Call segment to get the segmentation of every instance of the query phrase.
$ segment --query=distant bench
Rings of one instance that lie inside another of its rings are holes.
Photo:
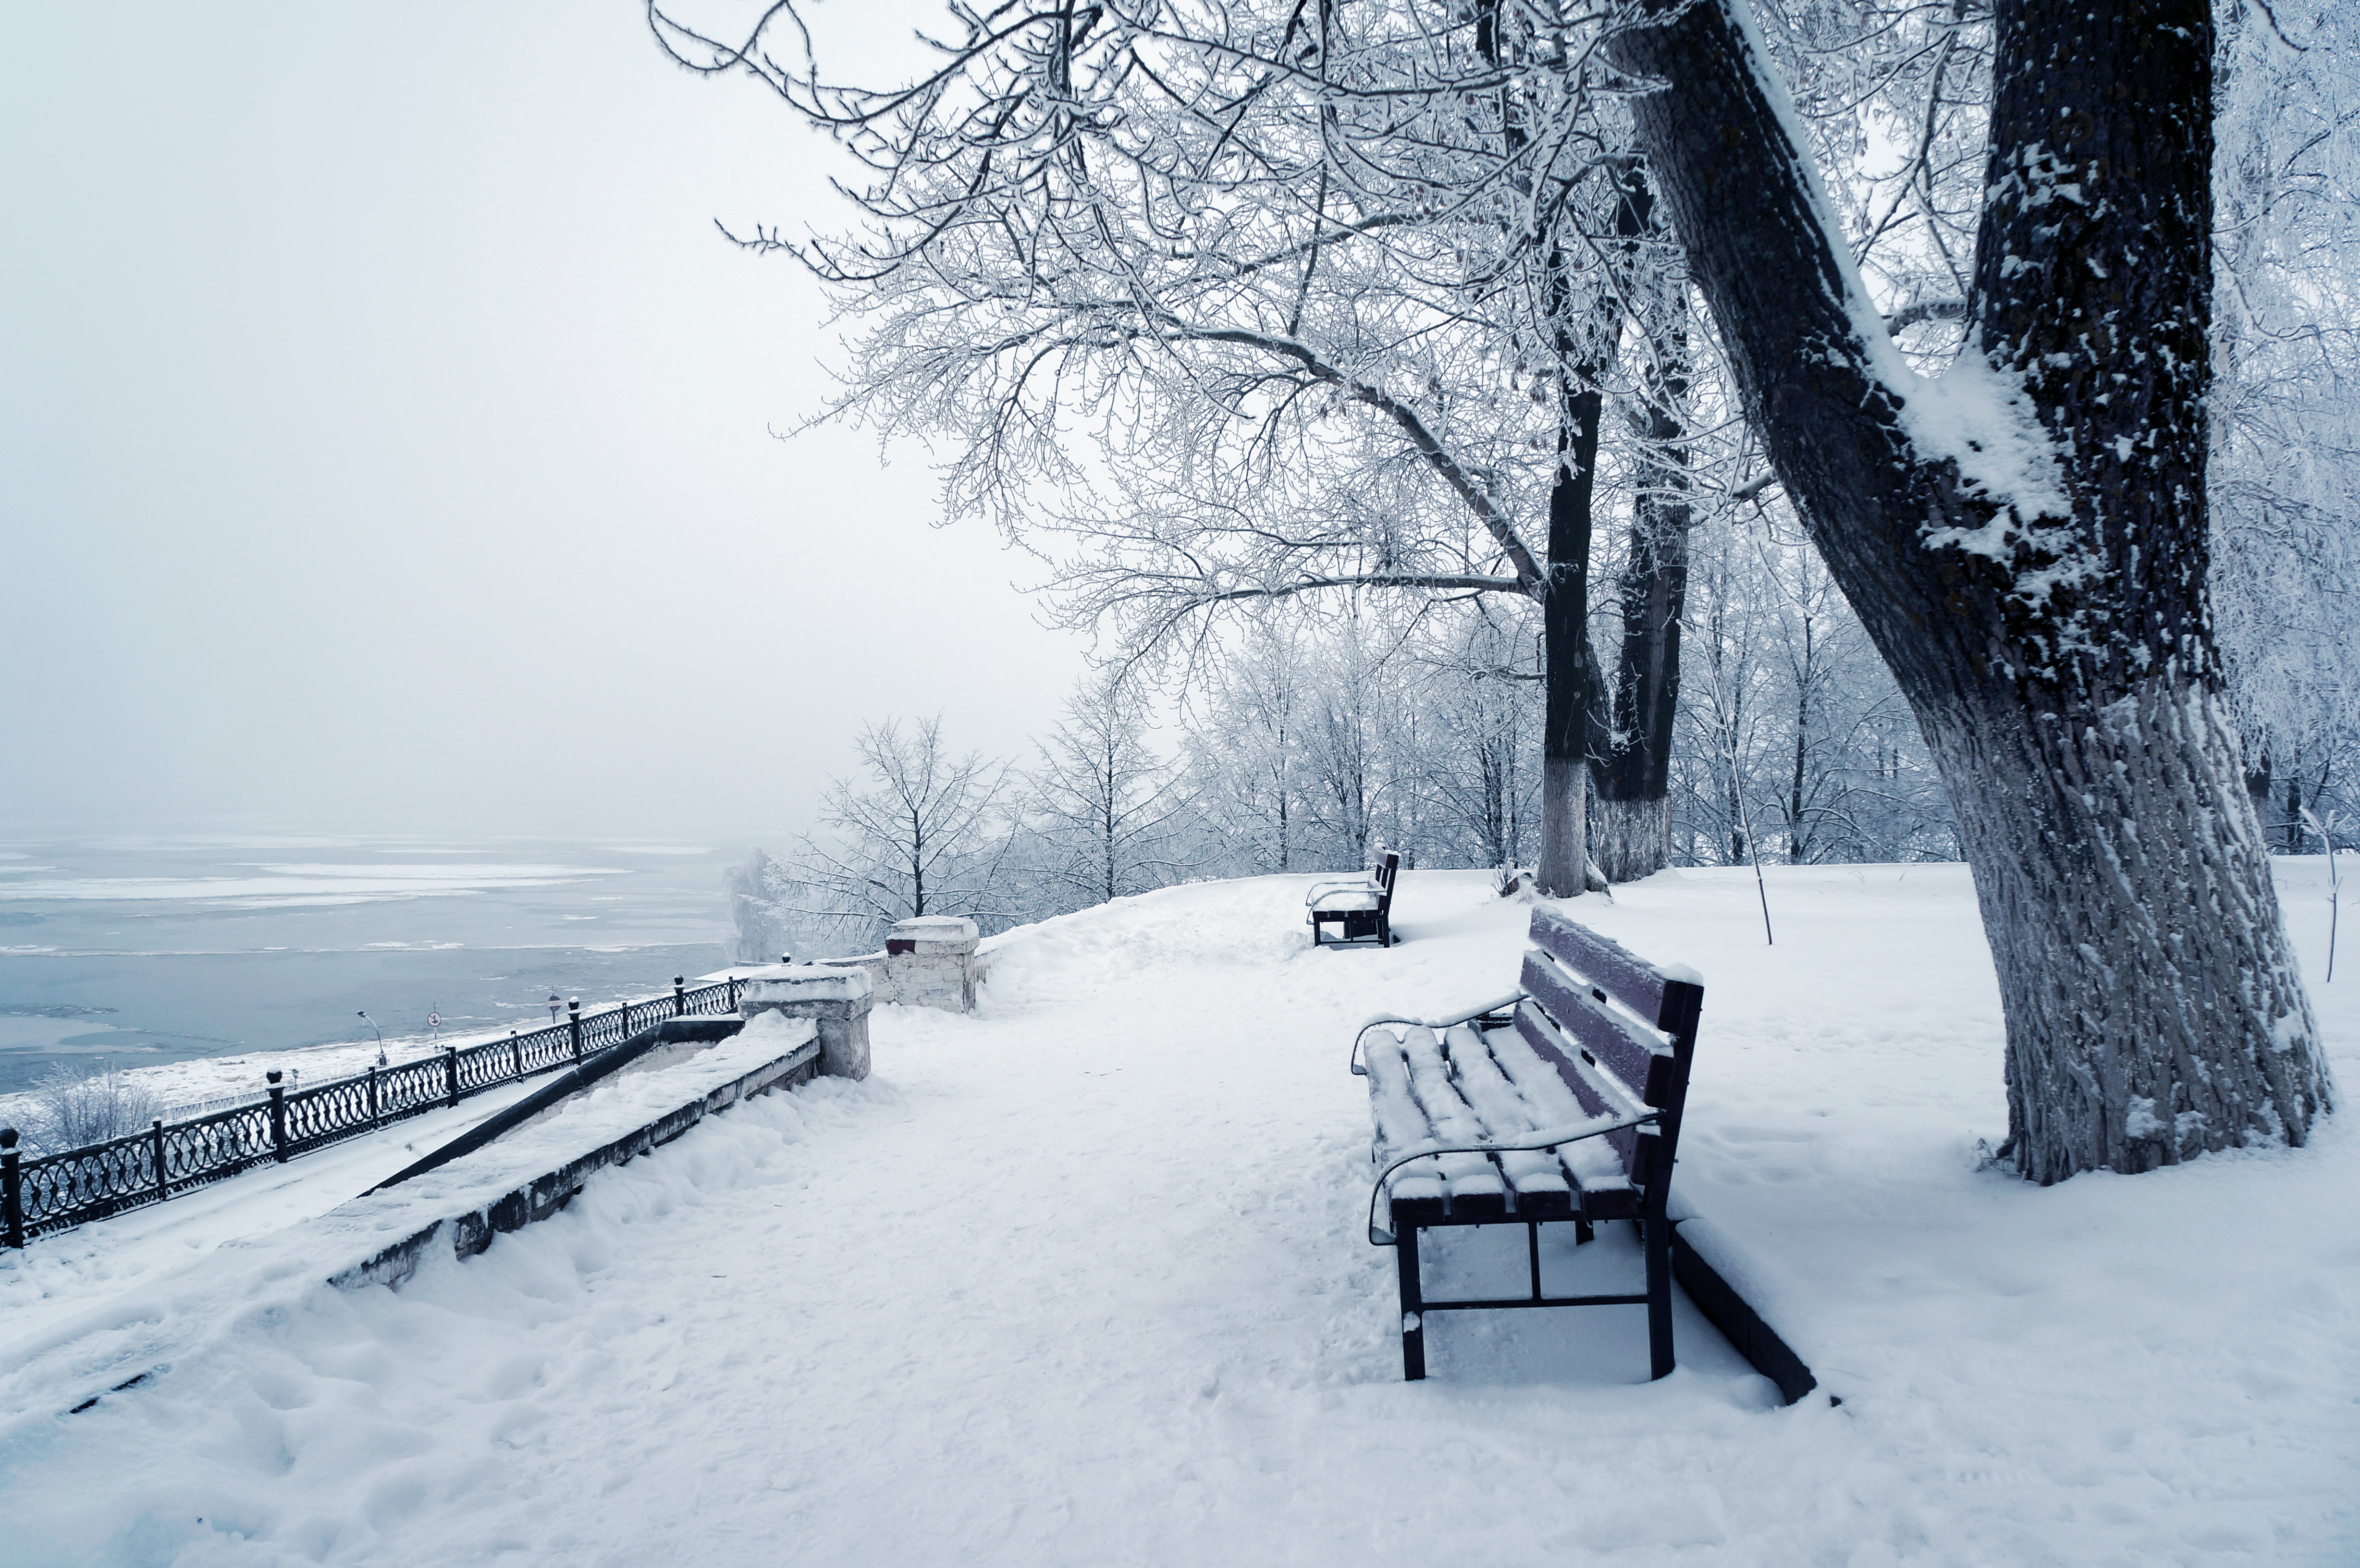
[[[1393,943],[1390,924],[1390,908],[1401,860],[1397,853],[1384,852],[1370,872],[1360,877],[1315,883],[1306,895],[1306,904],[1315,946],[1335,944],[1323,940],[1322,926],[1332,925],[1341,928],[1337,942],[1349,942],[1373,938],[1381,948]]]
[[[1353,1071],[1369,1077],[1377,1176],[1370,1210],[1370,1241],[1397,1247],[1405,1379],[1426,1376],[1422,1320],[1429,1311],[1644,1304],[1648,1311],[1652,1376],[1672,1372],[1670,1178],[1702,998],[1701,979],[1685,967],[1651,965],[1546,905],[1535,909],[1518,991],[1449,1018],[1372,1018],[1355,1040]],[[1419,1230],[1508,1223],[1526,1225],[1532,1285],[1528,1297],[1427,1302],[1421,1292],[1417,1244]],[[1585,1242],[1595,1221],[1629,1218],[1642,1229],[1645,1264],[1645,1293],[1546,1297],[1540,1285],[1539,1225],[1572,1222]]]

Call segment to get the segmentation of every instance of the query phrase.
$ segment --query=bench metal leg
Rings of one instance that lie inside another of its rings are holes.
[[[1644,1221],[1645,1264],[1652,1377],[1661,1379],[1675,1369],[1671,1297],[1670,1221],[1658,1215]]]
[[[1423,1304],[1417,1252],[1417,1226],[1396,1225],[1396,1250],[1400,1289],[1404,1380],[1422,1380],[1426,1376],[1423,1328]]]

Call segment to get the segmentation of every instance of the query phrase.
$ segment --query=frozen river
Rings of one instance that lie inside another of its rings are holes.
[[[585,1007],[660,989],[673,975],[706,973],[727,960],[730,931],[722,876],[736,852],[713,843],[224,836],[0,842],[0,1094],[27,1088],[53,1062],[104,1061],[124,1068],[375,1039],[362,1010],[392,1039],[426,1036],[437,1012],[445,1038],[547,1022],[549,996],[580,996]]]

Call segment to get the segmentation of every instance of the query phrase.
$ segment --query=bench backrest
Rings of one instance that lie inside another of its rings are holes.
[[[1393,894],[1401,858],[1397,853],[1388,851],[1380,855],[1371,877],[1380,890],[1380,909],[1388,907]]]
[[[1632,1181],[1647,1193],[1650,1208],[1663,1201],[1677,1142],[1702,999],[1701,977],[1683,967],[1653,965],[1547,905],[1535,909],[1520,984],[1528,996],[1516,1008],[1515,1028],[1544,1061],[1552,1065],[1591,1115],[1625,1115],[1637,1105],[1658,1109],[1665,1114],[1655,1126],[1607,1135]]]

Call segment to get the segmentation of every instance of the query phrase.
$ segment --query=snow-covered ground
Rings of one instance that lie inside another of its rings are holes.
[[[35,1240],[23,1253],[0,1252],[0,1354],[90,1309],[164,1279],[197,1258],[281,1232],[320,1215],[547,1083],[545,1077],[494,1087],[454,1106],[433,1109],[279,1165],[269,1165],[107,1220]]]
[[[1669,873],[1579,913],[1643,953],[1701,969],[1708,989],[1678,1186],[1687,1205],[1748,1250],[1752,1287],[1832,1394],[1786,1408],[1689,1312],[1673,1378],[1646,1384],[1641,1311],[1447,1315],[1428,1323],[1429,1380],[1401,1384],[1390,1253],[1365,1246],[1365,1087],[1345,1067],[1352,1027],[1375,1007],[1434,1009],[1506,988],[1526,915],[1471,874],[1404,874],[1393,951],[1308,951],[1295,877],[1175,889],[1039,926],[1000,942],[978,1017],[880,1008],[874,1078],[758,1099],[589,1186],[566,1213],[390,1290],[334,1291],[290,1259],[335,1219],[304,1219],[249,1250],[223,1247],[113,1298],[81,1274],[73,1322],[0,1304],[0,1563],[2168,1563],[2360,1561],[2360,1145],[2346,1112],[2305,1150],[2239,1154],[2136,1179],[2084,1177],[2044,1192],[1976,1167],[1975,1142],[2003,1132],[1997,1003],[1962,867],[1771,869],[1777,946],[1765,948],[1750,873]],[[2295,861],[2280,880],[2343,1084],[2360,1083],[2360,973],[2324,985],[2324,868]],[[1552,1267],[1635,1268],[1621,1231]]]

